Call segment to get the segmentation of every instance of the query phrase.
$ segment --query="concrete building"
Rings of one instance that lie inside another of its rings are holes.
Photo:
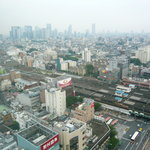
[[[11,70],[10,73],[8,73],[0,75],[0,81],[5,80],[11,80],[12,82],[16,79],[21,78],[21,73],[17,71],[13,70]]]
[[[19,78],[17,79],[15,79],[15,87],[16,85],[17,89],[22,90],[24,90],[32,88],[38,86],[38,83],[34,81],[29,81]]]
[[[9,80],[4,80],[0,82],[0,89],[3,91],[8,89],[11,88],[11,81]]]
[[[85,49],[82,53],[82,59],[86,62],[91,62],[91,52],[87,49],[89,48],[85,48]]]
[[[17,134],[18,147],[27,150],[60,150],[59,144],[59,140],[58,133],[57,133],[50,129],[40,124],[36,124],[30,127],[25,129],[18,133]]]
[[[141,59],[139,60],[143,63],[146,63],[150,61],[150,46],[145,46],[147,47],[140,48],[136,53],[136,58]]]
[[[40,92],[38,91],[24,91],[26,92],[17,95],[16,100],[20,102],[22,105],[31,107],[32,108],[38,108],[36,107],[40,106]]]
[[[54,88],[52,88],[48,90],[45,90],[45,98],[46,106],[46,110],[52,114],[54,114],[58,116],[60,116],[64,114],[66,109],[66,91],[64,91],[60,89]]]
[[[15,141],[13,136],[9,134],[2,134],[0,131],[0,150],[18,150],[17,142]]]
[[[64,71],[68,71],[69,67],[69,66],[68,62],[64,62],[66,61],[62,62],[61,61],[60,67],[61,65],[61,70]]]
[[[61,150],[81,150],[85,149],[86,145],[86,133],[85,135],[86,129],[86,123],[85,123],[74,118],[71,118],[71,119],[60,122],[56,122],[54,123],[54,127],[53,129],[57,132],[59,133],[61,147]]]
[[[73,113],[74,118],[75,118],[84,122],[86,122],[92,120],[94,117],[94,100],[88,98],[84,98],[84,102],[77,107],[76,107],[74,112]]]

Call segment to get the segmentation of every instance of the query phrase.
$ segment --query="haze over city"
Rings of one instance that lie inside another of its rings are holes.
[[[148,21],[150,17],[150,10],[149,8],[150,4],[150,0],[90,0],[48,0],[20,0],[22,1],[16,0],[0,0],[0,34],[8,34],[10,30],[11,26],[20,26],[29,25],[43,27],[49,23],[55,28],[56,28],[60,31],[64,31],[70,23],[72,26],[74,31],[85,32],[86,30],[91,28],[91,24],[94,23],[96,24],[96,31],[99,32],[107,31],[116,32],[114,31],[123,32],[128,32],[132,31],[137,32],[150,32],[150,22]]]
[[[150,150],[150,46],[150,0],[0,0],[0,150]]]

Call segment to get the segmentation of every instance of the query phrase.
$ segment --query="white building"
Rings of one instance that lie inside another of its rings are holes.
[[[76,61],[68,60],[67,61],[69,65],[69,67],[76,67],[77,66],[77,62]]]
[[[62,91],[61,89],[53,88],[49,89],[51,90],[45,90],[45,98],[46,106],[46,110],[52,114],[54,114],[58,116],[59,116],[63,115],[66,109],[66,91]]]
[[[69,67],[68,62],[64,62],[66,61],[62,62],[61,63],[61,70],[64,71],[68,71]]]
[[[85,49],[82,53],[82,59],[86,62],[91,62],[91,52],[87,49],[89,48],[85,48]]]
[[[150,61],[150,46],[145,46],[147,47],[140,48],[136,53],[136,58],[141,59],[139,60],[143,63],[146,63]]]

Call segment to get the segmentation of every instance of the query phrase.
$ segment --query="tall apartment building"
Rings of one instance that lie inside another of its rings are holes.
[[[86,62],[91,62],[91,52],[87,49],[89,48],[85,48],[85,49],[82,53],[82,59]]]
[[[139,60],[140,58],[140,60],[142,63],[146,63],[150,61],[150,46],[146,46],[146,47],[141,48],[136,52],[136,56]]]
[[[46,110],[52,114],[54,114],[58,116],[59,116],[63,115],[66,109],[66,91],[64,91],[60,89],[55,88],[51,88],[51,89],[48,90],[47,88],[45,91],[45,98],[46,106]]]
[[[74,114],[74,118],[75,118],[84,122],[86,122],[92,120],[94,117],[94,100],[88,98],[84,98],[84,102],[77,107],[76,108],[73,114]]]

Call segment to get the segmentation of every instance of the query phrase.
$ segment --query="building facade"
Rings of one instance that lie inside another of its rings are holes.
[[[54,114],[58,116],[60,116],[64,114],[66,109],[66,91],[64,91],[58,88],[59,89],[55,88],[52,88],[48,90],[46,88],[45,93],[45,98],[46,106],[46,110],[52,114]]]

